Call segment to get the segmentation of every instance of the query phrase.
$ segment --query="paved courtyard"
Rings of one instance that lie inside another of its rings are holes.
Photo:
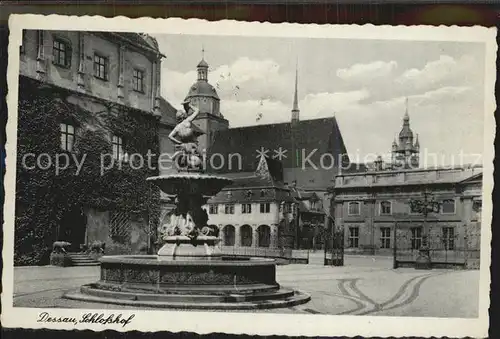
[[[438,269],[427,271],[421,271],[408,268],[392,270],[392,258],[386,257],[346,256],[344,267],[326,267],[322,265],[323,253],[311,253],[309,265],[295,265],[277,266],[277,281],[283,286],[301,290],[311,295],[311,301],[306,304],[286,309],[270,310],[258,310],[262,312],[366,315],[449,317],[478,317],[479,271],[447,270]],[[25,307],[97,308],[122,309],[131,309],[132,307],[81,302],[60,298],[65,292],[75,290],[81,285],[99,280],[99,267],[46,267],[19,267],[15,269],[14,284],[14,306]]]

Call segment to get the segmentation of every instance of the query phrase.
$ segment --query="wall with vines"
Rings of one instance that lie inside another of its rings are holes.
[[[157,174],[156,157],[152,158],[152,170],[146,166],[133,168],[116,164],[101,175],[101,154],[112,154],[112,146],[109,136],[113,134],[123,137],[125,151],[130,154],[137,153],[145,157],[149,149],[154,154],[159,154],[158,131],[158,119],[150,114],[125,107],[108,107],[97,114],[83,109],[78,105],[72,104],[75,94],[53,87],[46,87],[35,81],[21,77],[19,95],[16,186],[15,265],[30,265],[47,263],[53,242],[57,240],[59,224],[64,215],[72,210],[90,208],[101,210],[118,210],[129,211],[153,222],[152,228],[156,229],[154,222],[159,219],[159,190],[146,181],[147,177]],[[56,173],[54,166],[56,155],[64,153],[60,146],[60,122],[66,122],[78,126],[73,152],[67,153],[70,160],[65,168]],[[86,155],[81,171],[77,175],[77,166],[73,158],[80,160]],[[36,159],[41,153],[49,155],[40,158],[37,165]],[[30,153],[34,155],[27,158],[23,161],[23,157]],[[81,97],[75,101],[92,99]]]

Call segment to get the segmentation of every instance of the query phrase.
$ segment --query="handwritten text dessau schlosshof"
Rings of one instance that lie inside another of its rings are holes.
[[[88,313],[84,314],[79,318],[73,317],[57,316],[53,316],[47,312],[43,312],[39,314],[37,322],[48,323],[68,323],[72,324],[76,326],[79,324],[92,324],[109,325],[118,324],[124,327],[129,324],[130,324],[135,315],[136,314],[132,314],[127,317],[122,314],[112,314],[106,315],[103,313]]]

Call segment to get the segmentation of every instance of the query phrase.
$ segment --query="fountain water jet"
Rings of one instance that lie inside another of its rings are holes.
[[[203,173],[196,139],[198,135],[192,122],[198,113],[198,109],[184,102],[185,112],[178,112],[179,122],[169,136],[177,145],[178,150],[174,157],[179,173],[147,178],[164,192],[175,197],[176,206],[170,215],[170,219],[162,229],[162,236],[165,243],[156,256],[152,255],[137,255],[105,256],[101,258],[101,277],[97,283],[82,286],[79,291],[65,294],[65,298],[82,301],[141,306],[188,309],[251,309],[289,307],[308,302],[311,296],[299,291],[281,288],[275,279],[276,263],[273,259],[259,258],[229,258],[222,255],[217,245],[219,241],[218,229],[207,226],[208,214],[202,207],[210,196],[215,195],[232,182],[230,179]]]

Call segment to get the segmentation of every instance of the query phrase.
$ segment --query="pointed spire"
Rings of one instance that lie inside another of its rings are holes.
[[[295,86],[293,103],[292,114],[292,122],[298,122],[300,119],[300,111],[298,105],[298,59],[296,64],[295,79]]]
[[[419,142],[418,133],[416,135],[416,139],[415,146],[417,149],[420,145]]]
[[[259,161],[259,163],[255,172],[256,175],[262,178],[267,179],[265,178],[270,178],[270,174],[268,166],[266,157],[265,155],[261,155]]]
[[[299,111],[298,104],[298,70],[296,66],[295,79],[295,89],[294,93],[293,110],[295,111]]]
[[[405,102],[405,110],[404,121],[407,122],[409,121],[408,104],[408,97],[406,97]]]

